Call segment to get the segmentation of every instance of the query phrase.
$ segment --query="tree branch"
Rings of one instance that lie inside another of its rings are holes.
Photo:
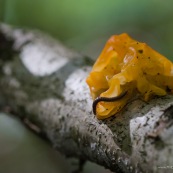
[[[173,132],[173,96],[168,96],[154,99],[147,104],[141,100],[135,100],[127,105],[123,110],[115,116],[102,121],[95,118],[92,112],[92,101],[85,80],[91,69],[92,61],[88,58],[74,52],[48,36],[37,31],[32,31],[21,29],[15,29],[5,25],[1,25],[0,30],[0,64],[1,68],[0,73],[0,79],[1,99],[4,98],[3,103],[10,106],[13,111],[24,120],[31,127],[36,126],[35,131],[40,134],[45,134],[52,144],[54,148],[62,152],[68,156],[73,156],[95,162],[106,167],[113,171],[126,173],[131,172],[161,172],[164,170],[159,167],[167,166],[173,166],[173,140],[172,136]]]

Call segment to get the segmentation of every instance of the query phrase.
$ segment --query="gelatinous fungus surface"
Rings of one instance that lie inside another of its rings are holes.
[[[173,93],[173,63],[165,57],[154,50],[144,43],[139,42],[133,39],[124,33],[120,35],[114,35],[109,39],[104,48],[102,52],[96,61],[86,81],[89,86],[91,94],[93,100],[97,99],[101,97],[108,98],[117,97],[127,90],[127,93],[115,101],[109,102],[100,99],[95,106],[95,113],[98,119],[104,119],[116,114],[118,112],[127,104],[127,102],[137,95],[141,97],[143,100],[148,101],[155,95],[162,96]]]

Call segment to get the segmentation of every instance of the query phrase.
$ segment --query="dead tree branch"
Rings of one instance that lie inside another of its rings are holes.
[[[96,119],[92,112],[92,101],[85,80],[91,69],[91,60],[66,48],[59,42],[37,31],[32,31],[21,29],[15,29],[5,25],[1,25],[0,30],[0,94],[3,104],[9,105],[12,110],[26,122],[32,126],[36,126],[35,130],[39,134],[45,134],[50,141],[53,147],[68,156],[74,156],[83,159],[90,160],[106,167],[113,171],[126,173],[131,172],[163,172],[163,167],[169,166],[165,172],[170,172],[173,165],[173,96],[168,96],[154,99],[150,102],[146,103],[140,100],[136,100],[128,104],[116,117],[112,117],[102,121]]]

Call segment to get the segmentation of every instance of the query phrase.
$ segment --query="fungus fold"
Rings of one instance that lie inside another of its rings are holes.
[[[173,93],[173,63],[165,57],[154,50],[146,44],[137,41],[132,39],[128,34],[125,33],[120,35],[113,35],[107,42],[103,50],[93,66],[92,70],[86,80],[90,90],[91,95],[94,100],[99,97],[103,97],[110,98],[118,96],[123,92],[127,90],[127,94],[125,96],[114,102],[106,102],[102,101],[97,104],[95,112],[98,119],[104,119],[116,114],[118,112],[133,98],[138,95],[140,97],[144,100],[148,101],[155,96],[162,96]]]

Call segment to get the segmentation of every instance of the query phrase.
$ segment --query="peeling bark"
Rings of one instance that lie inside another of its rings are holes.
[[[92,101],[85,80],[91,69],[92,61],[88,58],[76,53],[65,47],[59,42],[37,31],[32,31],[21,29],[15,29],[5,25],[1,25],[0,30],[0,83],[1,99],[4,98],[4,104],[9,105],[14,112],[23,119],[36,125],[38,134],[45,134],[50,141],[54,148],[68,156],[72,156],[92,161],[104,166],[112,171],[125,173],[132,172],[167,172],[172,171],[173,163],[173,96],[167,96],[160,98],[156,98],[147,103],[137,99],[130,103],[119,113],[115,116],[102,121],[97,119],[92,112]]]

